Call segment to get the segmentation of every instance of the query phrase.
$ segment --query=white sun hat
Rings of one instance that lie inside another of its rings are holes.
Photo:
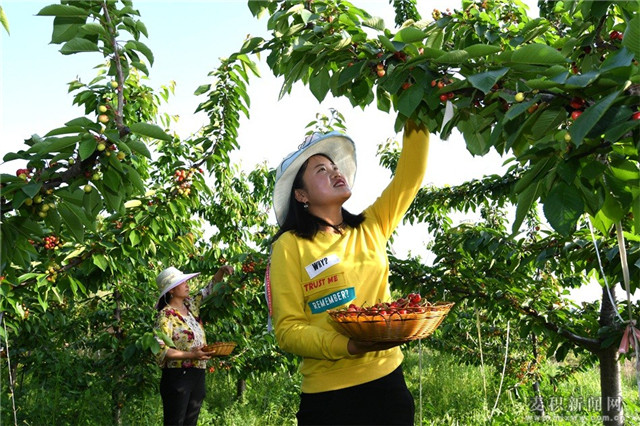
[[[281,227],[287,217],[292,187],[295,177],[303,163],[312,156],[318,154],[323,154],[329,157],[337,166],[346,179],[351,188],[353,185],[357,168],[354,142],[346,135],[337,131],[325,133],[315,132],[307,137],[303,143],[299,146],[297,151],[291,153],[281,162],[276,171],[276,179],[274,189],[274,209],[278,223]]]
[[[186,281],[200,274],[201,273],[190,273],[186,274],[174,267],[168,267],[161,272],[156,279],[157,284],[159,292],[158,300],[156,303],[156,309],[158,308],[160,300],[164,295],[172,289]]]

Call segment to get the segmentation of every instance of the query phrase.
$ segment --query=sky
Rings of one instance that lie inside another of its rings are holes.
[[[68,83],[76,78],[88,83],[95,75],[95,66],[103,62],[99,53],[84,53],[66,56],[59,53],[60,45],[50,44],[53,18],[35,16],[42,7],[58,2],[35,0],[3,0],[1,4],[9,21],[10,35],[0,28],[0,157],[24,148],[23,141],[33,134],[42,135],[74,118],[85,115],[84,110],[72,105],[73,95],[68,93]],[[192,95],[198,86],[213,82],[207,74],[218,66],[221,58],[239,50],[247,35],[268,37],[266,18],[258,19],[252,16],[244,0],[181,0],[133,0],[149,32],[149,39],[141,39],[154,53],[155,61],[150,70],[148,85],[156,89],[172,81],[176,81],[176,91],[162,111],[181,117],[172,129],[185,139],[208,122],[206,114],[194,112],[204,97]],[[320,105],[305,86],[294,86],[292,93],[278,101],[282,80],[276,79],[262,60],[260,78],[252,77],[249,88],[250,117],[241,119],[238,140],[241,149],[231,156],[244,170],[250,170],[260,162],[274,168],[302,142],[307,125],[319,113],[328,115],[331,107],[344,114],[349,135],[356,143],[358,166],[352,197],[344,207],[358,213],[372,203],[390,180],[390,173],[379,165],[375,154],[378,144],[399,136],[393,131],[394,115],[378,111],[373,104],[367,109],[354,108],[344,99],[327,98]],[[482,157],[473,157],[466,149],[462,137],[455,132],[446,142],[432,133],[427,171],[423,184],[439,186],[455,185],[491,174],[502,174],[506,169],[503,158],[493,151]],[[428,259],[430,255],[424,246],[430,239],[425,226],[400,226],[392,248],[400,258],[410,253]],[[385,20],[387,28],[394,29],[393,10],[388,0],[352,0],[353,4]],[[460,3],[442,0],[418,0],[418,12],[427,19],[435,7],[443,11]],[[592,285],[573,295],[577,301],[600,298],[601,288]],[[16,161],[0,164],[0,172],[12,174],[23,165]],[[537,15],[536,0],[527,0],[532,16]]]

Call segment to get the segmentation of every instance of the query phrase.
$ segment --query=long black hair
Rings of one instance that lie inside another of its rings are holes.
[[[170,294],[167,292],[159,299],[158,304],[157,310],[160,311],[166,306],[171,298],[171,294]],[[168,294],[168,298],[167,296]]]
[[[293,231],[295,235],[305,239],[312,240],[315,235],[321,230],[321,226],[331,226],[324,220],[315,216],[308,212],[304,205],[295,198],[295,189],[303,189],[303,175],[308,165],[308,158],[302,165],[298,171],[293,182],[290,194],[288,211],[285,220],[283,224],[274,236],[271,242],[275,242],[281,235],[288,231]],[[363,212],[357,215],[353,214],[342,208],[343,223],[356,229],[365,219]],[[328,156],[324,154],[316,154],[323,156],[333,163],[333,160]]]

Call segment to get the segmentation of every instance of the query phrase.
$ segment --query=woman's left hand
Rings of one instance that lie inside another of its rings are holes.
[[[213,279],[214,282],[221,282],[225,275],[229,275],[233,274],[234,270],[232,266],[228,265],[221,266],[214,276]]]

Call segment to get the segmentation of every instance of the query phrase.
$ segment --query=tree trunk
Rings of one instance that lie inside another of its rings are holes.
[[[607,426],[622,426],[624,423],[624,415],[622,402],[620,372],[617,347],[613,345],[599,351],[598,355],[600,367],[601,393],[601,409],[603,424]],[[603,286],[603,291],[600,316],[599,322],[601,327],[614,325],[616,314],[616,309],[609,297],[607,288]],[[614,304],[615,302],[615,288],[610,289]]]
[[[543,399],[541,395],[540,390],[539,380],[537,378],[533,383],[533,389],[535,397],[534,402],[532,405],[532,410],[536,416],[541,417],[545,415],[545,411]],[[531,332],[532,347],[534,359],[533,364],[535,367],[538,363],[537,356],[538,358],[537,345],[537,338],[535,334]]]
[[[121,413],[124,399],[121,389],[119,385],[122,381],[123,377],[123,371],[119,370],[114,372],[112,394],[112,424],[120,426],[122,423]],[[114,325],[114,336],[120,341],[122,340],[121,317],[121,308],[120,304],[121,298],[121,294],[117,288],[113,294],[115,304],[114,315],[115,322]],[[114,355],[119,358],[121,354]],[[120,348],[121,344],[118,345]]]
[[[239,400],[243,397],[244,393],[246,390],[246,381],[243,379],[237,379],[236,386],[236,396]]]

